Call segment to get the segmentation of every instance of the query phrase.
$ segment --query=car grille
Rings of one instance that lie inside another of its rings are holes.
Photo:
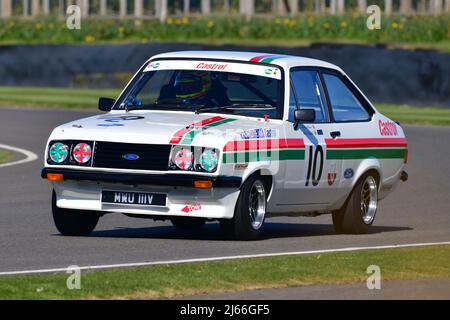
[[[158,145],[136,144],[121,143],[101,142],[96,142],[93,163],[93,167],[102,168],[124,169],[141,170],[145,170],[164,171],[168,170],[168,165],[171,148],[171,145]],[[126,160],[124,155],[136,155],[140,158],[136,160]]]

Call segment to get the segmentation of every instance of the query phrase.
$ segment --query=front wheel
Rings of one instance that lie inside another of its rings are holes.
[[[266,187],[263,180],[259,176],[255,176],[248,179],[243,186],[236,207],[233,220],[221,221],[221,227],[225,234],[239,240],[254,240],[260,237],[266,214],[267,198],[267,194]]]
[[[52,205],[53,219],[56,227],[59,232],[64,235],[71,236],[85,236],[90,234],[95,228],[99,220],[100,216],[98,213],[78,210],[73,210],[58,208],[56,204],[56,195],[53,190],[52,201]]]
[[[333,213],[333,222],[335,229],[338,233],[353,234],[367,234],[375,219],[378,207],[378,186],[377,179],[371,174],[365,174],[358,182],[344,207],[340,210]]]

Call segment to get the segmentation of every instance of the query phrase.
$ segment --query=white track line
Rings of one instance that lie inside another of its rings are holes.
[[[247,255],[233,256],[217,257],[164,261],[149,262],[131,263],[123,264],[101,265],[80,267],[80,270],[86,270],[84,271],[92,270],[137,267],[142,267],[164,265],[170,265],[192,263],[208,262],[230,260],[248,259],[253,258],[273,257],[286,256],[303,255],[318,254],[342,252],[389,249],[404,248],[429,246],[446,245],[450,245],[450,241],[448,242],[418,243],[414,244],[390,245],[382,246],[360,247],[354,247],[335,249],[316,250],[308,251],[290,252]],[[32,270],[18,271],[0,272],[0,276],[36,274],[57,273],[67,272],[68,268],[56,268],[52,269],[46,269]]]
[[[2,164],[0,164],[0,168],[22,164],[34,161],[34,160],[38,159],[38,156],[34,153],[30,151],[23,149],[6,145],[2,144],[0,144],[0,149],[3,149],[19,153],[25,155],[25,159],[20,160],[6,163]]]

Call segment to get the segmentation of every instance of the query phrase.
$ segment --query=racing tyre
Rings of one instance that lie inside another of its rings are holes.
[[[172,218],[171,221],[174,226],[175,227],[180,230],[194,230],[202,228],[205,224],[207,222],[203,219],[186,217],[179,217],[175,218]]]
[[[259,238],[261,234],[263,225],[265,220],[267,203],[267,193],[264,181],[258,176],[253,176],[246,181],[243,186],[236,206],[234,217],[232,220],[225,220],[221,221],[221,227],[223,231],[227,236],[240,240],[255,240]]]
[[[351,194],[345,206],[340,210],[333,213],[333,223],[337,233],[346,234],[367,234],[370,227],[374,222],[378,207],[378,183],[376,178],[371,174],[367,174],[360,179]]]
[[[100,216],[99,214],[95,212],[76,210],[63,209],[56,206],[56,195],[53,190],[52,201],[52,207],[53,219],[56,227],[59,232],[64,235],[69,236],[85,236],[90,234],[95,228],[99,220]]]

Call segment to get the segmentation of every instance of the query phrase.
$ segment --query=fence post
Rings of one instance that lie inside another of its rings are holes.
[[[450,0],[446,0],[445,3],[445,13],[450,13]]]
[[[201,0],[201,11],[202,15],[210,15],[211,13],[211,1],[209,0]]]
[[[254,14],[255,2],[254,0],[240,0],[239,3],[239,10],[240,14],[244,15],[248,20],[251,19]]]
[[[106,16],[107,12],[107,0],[100,0],[99,15],[102,16]]]
[[[340,16],[341,15],[345,13],[345,0],[338,0],[337,3],[337,12]]]
[[[434,15],[438,15],[442,13],[442,8],[443,4],[442,0],[431,0],[431,6],[432,10],[431,11]]]
[[[224,0],[223,6],[224,6],[223,8],[225,13],[229,13],[230,11],[230,0]]]
[[[337,9],[337,1],[335,0],[330,0],[330,14],[335,15],[336,15]]]
[[[10,17],[12,14],[12,0],[2,0],[1,3],[1,16],[4,17]]]
[[[412,10],[412,0],[400,0],[400,13],[403,14],[410,14]]]
[[[392,0],[385,0],[385,15],[387,16],[391,16],[392,14]]]
[[[190,14],[190,0],[183,0],[183,13],[185,16],[189,16]]]
[[[143,0],[134,0],[134,16],[138,18],[141,18],[143,15]]]
[[[289,0],[290,10],[290,15],[292,16],[296,16],[298,14],[299,10],[299,1],[297,0]]]
[[[43,0],[42,6],[43,10],[43,14],[45,15],[49,15],[50,11],[50,5],[49,0]]]
[[[127,0],[120,0],[119,5],[119,14],[120,18],[122,18],[126,17],[127,13]]]
[[[358,11],[362,14],[366,14],[367,6],[367,0],[358,0]]]
[[[81,14],[84,18],[85,17],[89,16],[89,0],[81,0]]]
[[[23,14],[24,17],[27,17],[29,12],[29,1],[27,0],[22,0],[22,4]]]
[[[155,7],[156,17],[161,21],[159,22],[163,23],[166,21],[167,17],[167,0],[155,0]]]
[[[32,4],[31,11],[33,17],[38,16],[40,13],[40,0],[32,0]]]

